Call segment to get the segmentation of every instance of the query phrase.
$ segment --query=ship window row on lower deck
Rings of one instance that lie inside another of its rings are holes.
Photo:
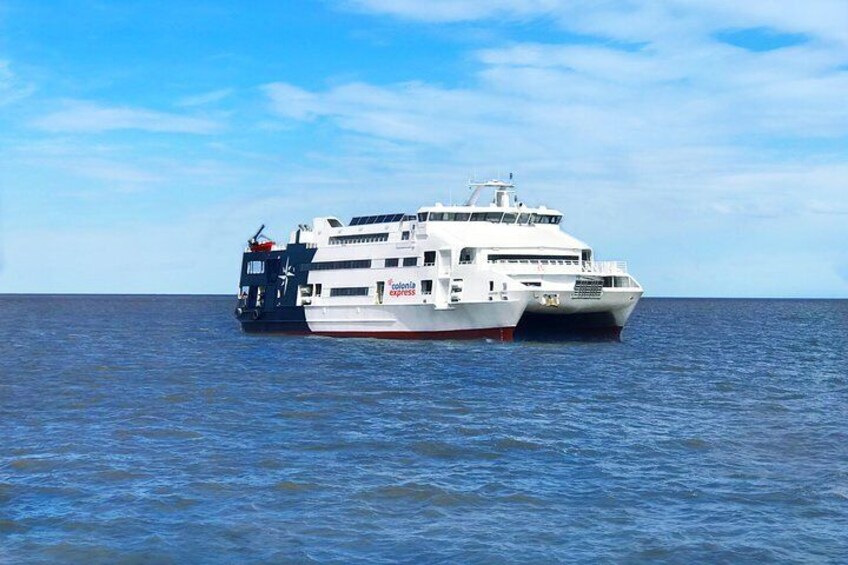
[[[334,261],[314,262],[301,264],[299,267],[300,272],[301,271],[334,270],[347,269],[362,269],[371,268],[372,264],[372,260],[368,259],[366,260],[354,260]]]
[[[370,287],[335,287],[330,289],[330,297],[348,296],[368,296]]]
[[[359,234],[335,236],[331,236],[329,239],[329,245],[339,245],[355,243],[365,243],[384,242],[389,240],[389,233],[373,233],[371,234]]]
[[[315,262],[302,264],[297,269],[303,272],[308,271],[331,270],[358,269],[366,269],[372,267],[372,260],[356,260],[334,261]],[[397,267],[401,264],[401,258],[388,258],[384,260],[384,267],[388,268]],[[404,257],[402,260],[402,267],[418,266],[418,257]]]

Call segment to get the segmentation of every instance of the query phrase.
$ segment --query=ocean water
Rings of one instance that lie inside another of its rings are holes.
[[[473,342],[407,342],[243,335],[231,315],[232,297],[3,296],[0,305],[0,563],[60,562],[533,563],[570,562],[845,562],[848,558],[848,301],[712,300],[644,299],[619,342],[550,344]]]

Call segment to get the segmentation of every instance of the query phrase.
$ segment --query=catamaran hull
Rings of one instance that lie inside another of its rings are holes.
[[[437,309],[430,305],[411,305],[393,306],[383,305],[324,308],[320,307],[293,307],[286,313],[272,312],[253,319],[253,313],[242,313],[241,325],[245,333],[271,333],[341,337],[419,340],[455,340],[486,339],[498,341],[552,341],[576,339],[618,339],[635,305],[636,299],[622,307],[597,311],[578,311],[556,308],[537,308],[523,299],[494,302],[460,304],[444,309]]]

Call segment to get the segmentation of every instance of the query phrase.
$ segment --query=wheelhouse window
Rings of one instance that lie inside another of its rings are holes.
[[[520,213],[518,217],[518,224],[521,225],[525,225],[529,222],[530,214],[528,213]]]
[[[430,212],[429,217],[429,221],[468,221],[470,217],[470,213],[464,212]]]
[[[399,262],[399,258],[386,258],[385,261],[384,266],[387,268],[394,267],[398,267]]]
[[[513,213],[505,213],[503,216],[502,222],[506,224],[513,224],[515,223],[517,218],[517,214]]]
[[[246,268],[246,274],[263,274],[265,271],[265,261],[248,261]]]
[[[486,221],[486,215],[488,215],[484,212],[476,212],[471,214],[471,216],[470,220],[473,221]]]
[[[562,216],[560,215],[552,215],[538,214],[534,214],[535,222],[531,221],[531,223],[546,224],[553,224],[555,225],[560,223]]]
[[[418,258],[416,257],[407,257],[403,259],[403,265],[404,267],[417,266],[418,262]]]
[[[426,222],[428,218],[428,213],[426,212],[419,212],[418,215],[418,221],[421,222]]]
[[[500,223],[503,216],[503,212],[487,212],[486,215],[486,221],[494,223]]]

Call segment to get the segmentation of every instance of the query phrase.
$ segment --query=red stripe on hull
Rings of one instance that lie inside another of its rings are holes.
[[[410,331],[402,332],[398,331],[384,332],[353,331],[333,332],[314,332],[315,335],[334,337],[393,339],[416,340],[458,340],[491,339],[504,342],[513,341],[514,328],[510,327],[494,328],[459,330],[441,331],[430,331],[422,332]]]

